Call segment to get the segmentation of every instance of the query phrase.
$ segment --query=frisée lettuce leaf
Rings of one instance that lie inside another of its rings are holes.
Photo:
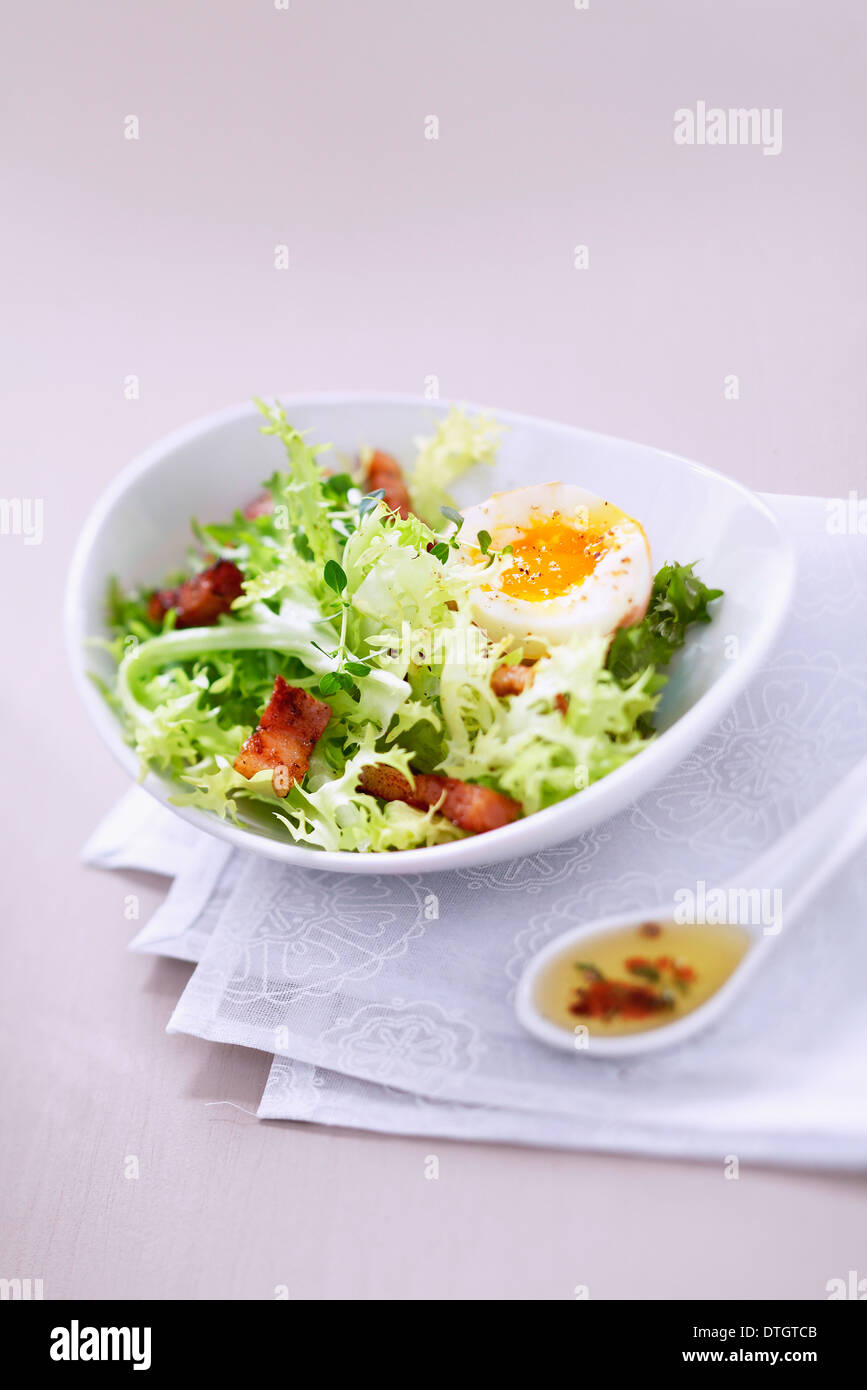
[[[722,590],[708,588],[694,572],[694,562],[688,565],[666,564],[656,574],[647,611],[643,619],[633,626],[618,629],[613,638],[607,659],[607,667],[622,685],[652,666],[657,668],[667,665],[676,651],[684,645],[687,629],[693,623],[708,624],[711,620],[709,604],[722,596]]]
[[[454,406],[436,425],[433,435],[415,439],[418,452],[414,468],[408,479],[414,511],[438,532],[443,528],[442,508],[454,506],[451,490],[456,480],[477,464],[494,465],[504,429],[491,416],[471,415]]]

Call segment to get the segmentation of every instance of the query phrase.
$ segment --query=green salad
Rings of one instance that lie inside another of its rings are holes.
[[[706,623],[720,591],[707,588],[689,564],[666,563],[648,583],[640,618],[610,631],[560,630],[559,637],[485,629],[484,601],[537,578],[538,553],[517,529],[509,542],[477,525],[470,536],[450,494],[455,480],[472,467],[495,464],[502,431],[494,419],[452,409],[417,446],[410,468],[370,446],[349,467],[292,426],[281,407],[261,405],[264,432],[278,437],[285,449],[285,468],[267,481],[265,493],[221,524],[193,524],[188,566],[158,590],[126,591],[112,581],[109,606],[114,678],[102,686],[143,766],[174,779],[176,803],[252,823],[274,816],[290,841],[329,850],[368,852],[428,846],[501,826],[572,796],[627,762],[648,744],[666,666],[694,623]],[[606,554],[607,533],[598,529],[577,556],[586,567]],[[560,535],[543,558],[547,585],[558,574]],[[513,597],[512,606],[527,615],[543,609]],[[573,528],[569,563],[577,563]]]

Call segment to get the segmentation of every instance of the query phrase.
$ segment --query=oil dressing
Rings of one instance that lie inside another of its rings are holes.
[[[731,924],[683,925],[666,921],[654,921],[613,929],[572,945],[549,963],[538,979],[535,995],[536,1006],[548,1020],[570,1031],[583,1024],[591,1034],[611,1037],[661,1027],[689,1013],[709,999],[724,984],[744,956],[751,940],[745,928]]]

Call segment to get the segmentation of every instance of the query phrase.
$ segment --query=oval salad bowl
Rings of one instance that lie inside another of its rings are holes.
[[[193,825],[240,848],[294,865],[352,873],[419,873],[463,868],[523,856],[579,835],[640,797],[693,749],[743,690],[780,628],[794,584],[794,556],[771,509],[748,489],[709,468],[649,447],[526,416],[485,409],[505,428],[497,463],[472,469],[454,485],[457,506],[470,508],[491,495],[547,481],[577,486],[609,501],[641,524],[654,565],[697,562],[701,580],[725,593],[714,605],[712,623],[690,626],[684,646],[674,655],[654,720],[656,735],[630,760],[567,799],[485,833],[400,851],[328,850],[294,842],[285,823],[272,814],[257,814],[241,824],[197,807],[172,805],[180,790],[176,780],[150,771],[142,784],[157,799]],[[225,521],[260,491],[263,481],[285,466],[282,442],[261,432],[262,414],[251,402],[196,421],[155,444],[120,473],[92,510],[75,551],[66,595],[66,637],[76,684],[100,737],[133,779],[140,776],[139,756],[126,742],[120,722],[92,677],[110,685],[115,668],[111,655],[95,639],[108,637],[107,588],[113,576],[124,588],[155,587],[187,561],[192,516],[205,523]],[[430,435],[451,405],[407,396],[332,394],[280,398],[289,421],[311,441],[332,444],[338,457],[355,458],[363,445],[383,451],[408,464],[415,455],[417,437]],[[463,404],[470,415],[483,408]]]

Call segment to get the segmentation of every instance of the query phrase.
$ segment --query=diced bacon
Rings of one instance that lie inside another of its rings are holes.
[[[434,806],[448,819],[461,828],[471,833],[483,833],[511,823],[522,813],[520,804],[501,793],[486,787],[435,774],[414,773],[414,785],[398,770],[383,764],[376,764],[361,769],[360,789],[383,800],[402,801],[416,809],[427,810]]]
[[[293,784],[302,781],[308,770],[311,753],[329,721],[331,710],[329,705],[315,698],[301,688],[290,686],[279,674],[275,680],[272,696],[261,717],[258,727],[242,746],[234,764],[235,770],[249,779],[258,772],[269,768],[274,770],[273,786],[277,795],[285,796]]]
[[[411,501],[400,464],[391,455],[376,449],[367,465],[366,472],[366,484],[368,491],[372,492],[382,489],[384,494],[383,499],[390,510],[399,512],[400,516],[405,519],[411,512]]]
[[[273,498],[271,492],[263,491],[250,501],[243,509],[243,515],[246,519],[251,520],[271,514],[274,508]]]
[[[490,788],[454,779],[430,775],[424,778],[422,791],[427,805],[434,805],[444,790],[445,794],[440,810],[446,817],[461,828],[471,833],[482,833],[509,824],[521,815],[521,807],[518,802]]]
[[[243,574],[232,561],[221,560],[183,583],[177,589],[158,591],[151,596],[148,607],[149,617],[156,622],[160,621],[168,610],[174,607],[177,611],[176,628],[183,628],[213,625],[221,615],[229,611],[232,602],[242,594]]]
[[[534,667],[517,663],[516,665],[504,665],[496,668],[491,677],[491,687],[496,696],[503,697],[518,694],[532,684],[534,677]]]
[[[360,774],[359,786],[361,790],[386,801],[400,800],[412,804],[413,790],[408,779],[397,769],[385,764],[378,763],[363,768]],[[416,778],[416,788],[418,788],[418,778]]]

